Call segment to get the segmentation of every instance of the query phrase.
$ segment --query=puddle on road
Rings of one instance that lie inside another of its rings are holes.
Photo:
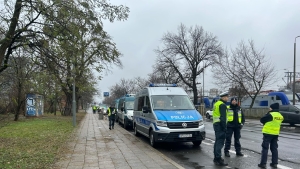
[[[182,161],[184,161],[184,163],[188,163],[189,165],[190,166],[191,166],[196,169],[201,169],[205,168],[205,166],[201,166],[197,163],[195,162],[191,162],[188,160],[190,159],[181,154],[178,154],[174,155],[174,156]]]

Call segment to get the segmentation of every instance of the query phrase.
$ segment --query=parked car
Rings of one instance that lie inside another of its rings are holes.
[[[283,124],[284,123],[289,123],[290,125],[299,124],[300,124],[300,105],[296,104],[297,105],[281,105],[279,106],[279,110],[282,115],[284,118]]]
[[[211,119],[213,114],[213,110],[212,109],[207,111],[206,110],[205,117],[206,115],[206,119]]]

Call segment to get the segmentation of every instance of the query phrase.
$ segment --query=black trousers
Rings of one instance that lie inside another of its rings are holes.
[[[278,139],[278,135],[272,135],[264,134],[263,137],[262,149],[261,156],[261,160],[260,164],[266,164],[267,162],[268,154],[268,152],[269,146],[272,153],[272,164],[278,164],[278,142],[277,144]]]
[[[219,159],[223,156],[222,155],[221,151],[224,146],[224,144],[226,136],[226,131],[221,129],[220,125],[217,124],[217,125],[214,124],[215,135],[214,152],[214,157],[215,159]]]
[[[226,138],[225,146],[224,151],[225,153],[230,151],[231,145],[232,135],[234,135],[234,145],[236,152],[241,152],[241,145],[239,139],[241,138],[241,134],[240,132],[241,128],[239,127],[227,127]]]
[[[109,128],[114,127],[115,118],[112,118],[110,115],[109,117]]]

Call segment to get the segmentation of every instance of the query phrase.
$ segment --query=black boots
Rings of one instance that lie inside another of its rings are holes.
[[[236,152],[236,155],[239,156],[244,156],[244,154],[240,152]]]
[[[258,167],[262,168],[266,168],[266,165],[264,164],[258,164]]]
[[[214,160],[213,160],[216,165],[221,166],[228,166],[228,164],[224,162],[224,159],[220,158],[214,158]]]
[[[277,164],[274,164],[270,163],[270,166],[273,168],[277,168]]]

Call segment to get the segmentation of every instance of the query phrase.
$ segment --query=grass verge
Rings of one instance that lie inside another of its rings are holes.
[[[49,114],[45,114],[45,115],[41,117],[20,119],[18,122],[12,121],[3,127],[0,128],[0,168],[9,169],[27,169],[31,168],[40,169],[49,168],[55,161],[55,159],[59,158],[65,149],[65,145],[72,135],[74,128],[72,125],[72,116],[65,116]],[[76,118],[78,125],[85,115],[85,112],[78,112]]]

